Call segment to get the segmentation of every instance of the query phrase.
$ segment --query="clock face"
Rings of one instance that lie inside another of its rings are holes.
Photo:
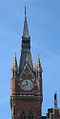
[[[21,84],[21,88],[26,91],[31,91],[32,90],[34,85],[32,81],[30,80],[23,80]]]

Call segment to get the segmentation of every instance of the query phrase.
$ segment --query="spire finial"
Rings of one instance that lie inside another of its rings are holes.
[[[55,93],[54,96],[54,105],[56,109],[58,106],[57,95],[57,93]]]
[[[25,14],[24,12],[25,15],[25,21],[27,21],[26,12],[26,5],[24,10]]]
[[[25,7],[25,17],[26,15],[26,5]]]
[[[24,14],[24,18],[25,16],[24,20],[24,24],[23,33],[23,37],[26,38],[30,38],[28,26],[26,13],[26,7],[25,5]]]
[[[15,60],[16,58],[16,53],[15,51],[14,58]]]

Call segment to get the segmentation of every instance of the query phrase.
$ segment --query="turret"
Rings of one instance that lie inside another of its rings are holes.
[[[42,105],[43,98],[42,87],[42,69],[40,61],[40,58],[38,54],[36,69],[36,84],[38,88],[38,91],[40,95],[41,105]]]
[[[12,70],[12,74],[11,87],[11,94],[14,95],[15,95],[15,94],[18,90],[17,86],[18,84],[18,80],[19,82],[18,78],[19,80],[18,75],[18,67],[17,63],[16,54],[15,52],[14,58]]]

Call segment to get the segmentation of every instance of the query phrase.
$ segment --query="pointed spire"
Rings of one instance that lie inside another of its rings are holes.
[[[40,58],[38,53],[37,65],[38,69],[41,65],[40,62]]]
[[[40,57],[38,53],[37,64],[37,68],[39,72],[39,70],[42,71],[41,63],[40,62]]]
[[[16,54],[15,52],[13,64],[13,69],[16,70],[18,68],[17,63]]]
[[[31,47],[30,42],[31,42],[29,33],[27,19],[26,11],[26,7],[25,5],[24,14],[25,20],[24,21],[24,25],[22,38],[21,49],[21,54],[19,66],[19,75],[20,75],[23,69],[26,64],[27,63],[28,63],[31,69],[33,70],[33,65],[31,51]],[[27,62],[27,61],[28,61],[29,62]]]
[[[38,56],[36,68],[36,78],[41,79],[42,79],[42,67],[41,66],[39,54],[38,55]]]
[[[28,38],[30,37],[29,34],[28,26],[26,13],[26,5],[25,7],[25,12],[24,10],[25,14],[25,18],[24,23],[23,33],[23,37]]]
[[[57,94],[56,92],[54,95],[54,105],[56,109],[58,106]]]
[[[12,71],[12,78],[17,78],[18,76],[18,68],[16,56],[16,54],[15,52],[14,58]]]

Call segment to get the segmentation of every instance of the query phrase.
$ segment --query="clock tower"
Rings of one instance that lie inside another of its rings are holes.
[[[18,67],[16,56],[16,52],[15,54],[13,63],[12,72],[11,87],[11,91],[10,102],[12,115],[12,119],[41,119],[42,117],[42,103],[43,99],[42,88],[42,69],[40,61],[39,54],[38,57],[36,67],[34,68],[32,60],[31,47],[30,43],[31,41],[29,33],[28,25],[27,21],[26,10],[26,6],[25,9],[25,14],[24,25],[22,38],[21,45],[21,54],[19,64],[19,65]]]

